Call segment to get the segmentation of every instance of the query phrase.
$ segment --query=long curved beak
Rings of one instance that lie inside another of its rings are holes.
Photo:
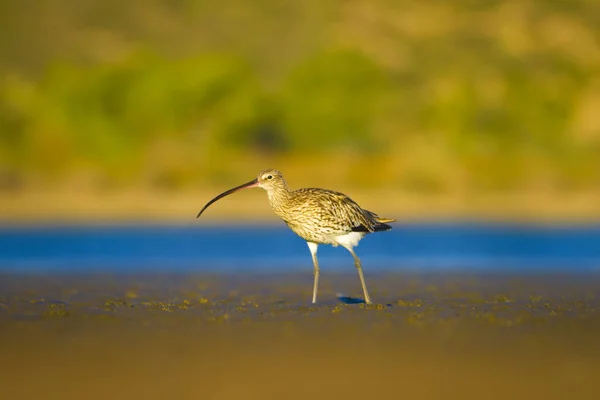
[[[207,203],[198,214],[197,218],[201,216],[201,215],[204,211],[206,209],[212,204],[218,200],[226,196],[236,192],[240,190],[248,188],[257,187],[258,185],[258,179],[255,179],[251,181],[231,189],[224,192],[214,198]]]

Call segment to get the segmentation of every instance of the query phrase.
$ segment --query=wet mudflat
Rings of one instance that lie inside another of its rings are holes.
[[[397,398],[420,399],[597,399],[600,393],[600,275],[547,275],[367,273],[367,282],[376,305],[361,304],[360,283],[354,273],[322,273],[318,305],[311,305],[312,277],[309,271],[303,274],[246,274],[28,275],[8,274],[0,275],[0,351],[2,362],[1,389],[6,399],[210,399]]]

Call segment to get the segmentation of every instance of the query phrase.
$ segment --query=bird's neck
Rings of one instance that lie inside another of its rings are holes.
[[[272,208],[276,211],[282,208],[289,199],[291,195],[291,193],[285,184],[284,186],[275,188],[267,192],[270,204]]]

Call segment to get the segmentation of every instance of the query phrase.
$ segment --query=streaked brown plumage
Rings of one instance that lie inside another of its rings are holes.
[[[319,275],[319,267],[316,255],[318,244],[330,244],[334,246],[341,245],[350,251],[354,258],[361,282],[366,303],[371,303],[364,278],[360,261],[353,249],[364,236],[373,232],[390,230],[392,228],[387,223],[395,219],[383,218],[372,212],[361,208],[357,203],[342,193],[318,188],[307,188],[290,191],[281,173],[274,169],[267,169],[260,172],[257,178],[247,183],[226,191],[213,199],[198,213],[198,218],[206,208],[219,199],[239,190],[252,187],[260,187],[266,190],[272,209],[294,232],[307,241],[313,259],[315,279],[313,289],[313,303],[316,303]]]

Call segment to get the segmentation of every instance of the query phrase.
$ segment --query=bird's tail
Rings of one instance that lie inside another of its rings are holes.
[[[368,229],[365,225],[361,225],[357,227],[352,228],[353,231],[360,232],[375,232],[391,230],[393,228],[389,225],[387,223],[396,221],[395,219],[380,217],[375,213],[367,210],[363,210],[376,222],[369,225],[372,227]]]
[[[378,223],[377,225],[373,226],[373,230],[376,232],[385,231],[391,230],[392,228],[393,227],[385,223]]]
[[[383,231],[387,231],[392,229],[392,227],[386,223],[394,222],[396,220],[389,218],[385,218],[377,216],[375,219],[379,223],[373,227],[375,232]]]

